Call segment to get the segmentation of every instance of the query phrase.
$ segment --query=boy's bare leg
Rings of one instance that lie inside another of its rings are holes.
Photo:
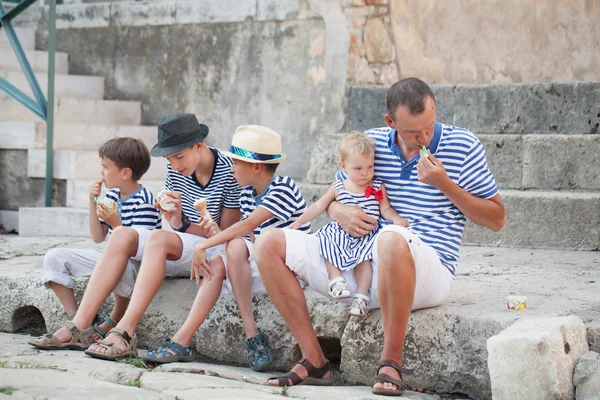
[[[100,259],[94,269],[90,278],[81,303],[73,320],[74,325],[80,330],[86,329],[90,327],[96,314],[105,300],[121,279],[127,266],[128,259],[136,255],[138,247],[138,233],[132,228],[118,227],[112,233],[107,243]],[[62,342],[68,342],[71,338],[71,333],[65,328],[61,328],[55,334],[58,339]]]
[[[203,279],[200,286],[191,309],[184,323],[171,339],[173,341],[185,347],[190,345],[193,337],[212,309],[220,296],[222,285],[226,275],[225,265],[221,256],[218,255],[211,258],[209,265],[213,272],[211,279]]]
[[[377,242],[379,258],[377,266],[378,270],[378,296],[381,309],[384,334],[384,346],[381,359],[393,360],[401,366],[403,359],[402,352],[413,301],[416,282],[415,264],[406,240],[401,235],[394,232],[386,232],[381,234]],[[400,378],[398,372],[390,367],[384,367],[379,371],[396,379]],[[394,390],[397,386],[390,383],[376,383],[373,389],[381,389]]]
[[[260,271],[266,289],[272,301],[282,316],[298,343],[303,357],[316,367],[322,367],[326,361],[311,323],[303,291],[294,273],[285,265],[286,253],[286,241],[284,231],[274,228],[262,233],[256,242],[254,249],[254,256]],[[292,370],[302,379],[307,378],[307,372],[303,366],[297,364]],[[278,386],[278,380],[268,380],[267,384]],[[327,373],[324,377],[329,378],[331,373]]]
[[[113,309],[109,317],[114,321],[118,323],[125,313],[129,303],[130,299],[114,294],[114,304]],[[103,331],[107,332],[112,328],[107,322],[102,322],[99,326]]]
[[[50,281],[49,284],[63,306],[68,316],[71,317],[75,315],[77,311],[77,304],[75,296],[73,290],[63,285]]]
[[[153,230],[148,236],[141,264],[128,308],[116,327],[123,330],[133,337],[139,321],[155,296],[163,282],[166,268],[166,260],[176,260],[181,257],[183,249],[183,244],[179,236],[173,232],[158,230]],[[124,350],[127,347],[121,338],[114,336],[108,336],[105,340],[109,342],[114,343],[114,347],[120,350]],[[108,350],[93,344],[88,350],[100,354],[106,353]]]
[[[341,271],[327,260],[325,260],[326,265],[328,274],[330,280],[340,277],[342,277]]]
[[[252,273],[250,263],[248,260],[249,256],[247,247],[243,239],[238,238],[230,241],[227,245],[227,261],[228,265],[227,272],[238,307],[243,324],[244,335],[248,338],[258,335],[258,328],[254,318],[252,302]]]
[[[370,289],[372,278],[372,266],[371,261],[367,260],[358,264],[354,269],[354,273],[355,279],[357,283],[357,292],[364,295],[368,295]]]

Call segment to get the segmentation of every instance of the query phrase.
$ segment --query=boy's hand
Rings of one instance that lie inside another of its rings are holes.
[[[117,211],[116,206],[112,211],[106,204],[102,203],[97,205],[96,211],[98,218],[102,219],[105,222],[112,227],[121,225],[120,220],[118,213],[118,209]]]
[[[196,246],[193,251],[192,268],[190,276],[190,280],[196,279],[196,284],[199,285],[201,277],[201,271],[206,279],[211,280],[212,274],[212,270],[210,267],[206,258],[206,251],[200,247]]]
[[[215,235],[221,231],[219,227],[212,219],[213,218],[205,218],[201,216],[198,220],[197,224],[202,230],[202,234],[199,236],[202,236],[206,238],[209,238]]]
[[[89,199],[90,203],[91,203],[100,196],[102,187],[102,180],[99,180],[95,182],[89,187]]]
[[[399,217],[397,218],[395,218],[393,222],[396,226],[397,225],[404,227],[408,227],[409,225],[409,221],[406,219]]]
[[[169,211],[162,209],[158,203],[153,204],[165,217],[173,229],[178,229],[182,227],[182,216],[181,193],[172,191],[166,201],[166,202],[175,206],[172,210]]]

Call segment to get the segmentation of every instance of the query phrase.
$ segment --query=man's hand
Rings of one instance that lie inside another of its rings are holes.
[[[98,180],[93,183],[92,184],[89,188],[89,199],[90,203],[92,203],[100,196],[102,187],[102,180]]]
[[[366,235],[378,226],[378,220],[375,218],[368,215],[362,210],[360,206],[348,205],[344,205],[335,201],[329,208],[329,214],[331,218],[337,221],[348,234],[355,237],[361,237]]]
[[[206,279],[211,280],[213,272],[209,265],[208,261],[206,258],[206,251],[202,248],[197,245],[194,249],[193,254],[192,264],[192,268],[190,276],[190,280],[196,279],[196,284],[199,285],[201,277],[201,272]]]
[[[200,236],[206,237],[204,238],[209,238],[215,235],[221,231],[218,225],[210,218],[206,218],[202,216],[198,219],[197,225],[203,230]]]
[[[96,212],[97,216],[113,228],[122,224],[120,220],[117,208],[111,210],[106,204],[102,203],[97,205]]]
[[[420,152],[420,159],[417,165],[418,181],[431,185],[440,190],[441,190],[443,186],[449,183],[450,179],[441,161],[436,158],[430,153],[426,158],[422,150]]]

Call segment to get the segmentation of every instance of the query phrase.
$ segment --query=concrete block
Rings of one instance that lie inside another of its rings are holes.
[[[100,163],[97,151],[85,150],[55,150],[53,158],[53,176],[57,179],[95,179],[99,177]],[[45,177],[46,151],[41,149],[33,149],[28,151],[28,177]],[[164,180],[166,177],[166,159],[160,158],[153,158],[148,172],[143,176],[149,180]]]
[[[504,228],[499,232],[494,232],[467,222],[462,244],[499,246],[506,247],[522,247],[591,250],[597,250],[600,246],[600,193],[577,193],[542,191],[511,191],[507,190],[499,192],[506,206],[506,222]]]
[[[66,207],[87,208],[89,203],[88,196],[89,188],[94,181],[93,179],[76,179],[72,180],[67,180],[66,185]],[[146,180],[142,179],[140,183],[155,195],[160,191],[164,189],[165,181],[163,180]],[[104,196],[107,189],[103,186],[102,196]]]
[[[19,209],[19,234],[24,237],[41,236],[89,237],[88,209],[83,209],[58,207],[44,208],[42,207],[36,208],[23,207]]]
[[[60,97],[90,98],[95,99],[102,99],[104,96],[104,77],[97,76],[69,75],[55,74],[55,96]],[[19,71],[0,71],[0,75],[26,94],[33,96],[31,89],[23,73]],[[43,93],[47,96],[47,74],[43,73],[36,73],[36,78]]]
[[[490,338],[487,343],[488,355],[488,364],[491,382],[493,400],[534,399],[572,399],[574,394],[573,385],[573,372],[577,359],[588,351],[585,327],[579,316],[532,319],[516,323],[499,334]]]
[[[103,143],[111,139],[121,137],[130,137],[141,139],[150,150],[157,142],[157,129],[155,126],[123,125],[108,125],[77,123],[56,123],[54,128],[53,149],[70,150],[86,150],[97,151]],[[38,123],[36,126],[36,139],[35,144],[36,148],[46,148],[46,123]]]
[[[523,188],[529,189],[581,190],[594,191],[600,190],[600,177],[595,167],[600,165],[600,135],[525,135],[523,139]]]
[[[34,29],[21,28],[15,27],[14,29],[22,48],[25,50],[35,50],[35,33],[36,33]],[[4,46],[6,45],[10,46],[8,38],[3,29],[0,32],[0,45]]]
[[[279,0],[257,0],[257,13],[256,17],[259,21],[282,20],[293,19],[298,16],[300,9],[300,0],[287,0],[283,1]]]
[[[27,149],[32,148],[35,144],[35,138],[36,124],[33,122],[5,121],[0,121],[0,148],[5,149]]]
[[[58,97],[55,100],[55,123],[64,123],[109,124],[136,125],[141,124],[141,103],[136,101],[126,101],[104,100],[77,98]],[[0,93],[0,120],[41,122],[42,120],[34,114],[25,109],[24,107],[3,93]]]
[[[316,142],[311,155],[310,168],[307,173],[306,182],[313,184],[331,184],[335,179],[335,173],[339,170],[337,150],[340,142],[346,133],[338,133],[336,134],[318,134]]]
[[[0,52],[3,56],[0,60],[0,70],[21,71],[21,67],[10,44],[0,41]],[[25,54],[34,72],[48,72],[48,52],[44,51],[30,50],[26,50]],[[55,52],[55,74],[68,74],[69,70],[68,53],[60,52]]]
[[[483,134],[477,136],[485,148],[488,165],[494,176],[498,186],[502,189],[520,189],[522,186],[523,162],[523,141],[521,135],[487,135]]]
[[[595,400],[600,399],[600,354],[590,351],[580,357],[577,361],[573,378],[573,383],[575,386],[575,400]]]
[[[588,83],[545,83],[523,84],[471,85],[431,85],[436,97],[438,121],[466,128],[477,134],[494,134],[498,133],[517,134],[586,134],[598,132],[600,124],[600,110],[598,106],[600,95],[600,82]],[[385,126],[386,98],[388,87],[374,86],[354,86],[350,90],[348,127],[353,130],[364,130],[374,127]]]

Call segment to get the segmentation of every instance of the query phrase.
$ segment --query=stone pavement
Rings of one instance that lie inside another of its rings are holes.
[[[108,398],[149,399],[276,399],[282,396],[299,399],[382,399],[371,394],[367,386],[301,387],[275,388],[264,385],[269,374],[254,372],[247,368],[201,363],[169,364],[156,368],[132,365],[132,360],[117,363],[94,359],[76,351],[39,351],[28,345],[29,335],[0,334],[0,398],[8,397],[1,394],[12,391],[12,398],[58,399],[101,399]],[[439,396],[407,391],[403,398],[417,400],[440,400]]]

